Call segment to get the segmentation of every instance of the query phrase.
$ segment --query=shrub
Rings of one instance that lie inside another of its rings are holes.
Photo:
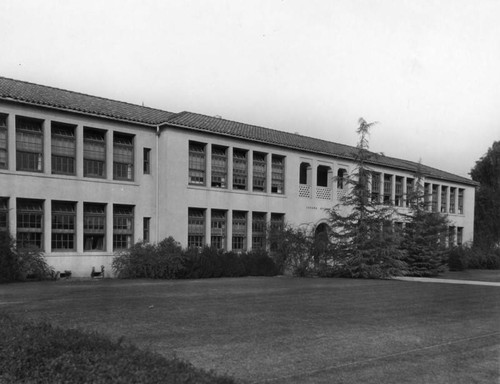
[[[112,267],[119,278],[163,278],[172,279],[177,278],[183,268],[184,257],[181,246],[171,236],[157,244],[152,244],[143,242],[135,243],[132,247],[116,256],[113,260]]]
[[[156,353],[141,350],[135,346],[113,341],[95,333],[91,334],[76,330],[67,330],[53,327],[45,323],[38,324],[25,322],[0,314],[0,382],[59,383],[174,383],[228,384],[235,383],[232,379],[197,369],[188,363],[177,359],[167,359]]]
[[[274,261],[265,250],[257,250],[249,252],[245,253],[242,253],[240,257],[245,270],[246,275],[251,276],[276,276],[279,272],[277,265]]]
[[[0,282],[10,282],[14,281],[18,279],[20,275],[20,267],[18,258],[14,250],[14,242],[10,234],[6,231],[0,231]]]
[[[448,266],[451,271],[460,271],[468,269],[500,269],[500,249],[483,248],[469,245],[464,245],[464,246],[453,248],[448,255]]]
[[[26,248],[17,248],[17,255],[20,268],[21,279],[25,280],[30,279],[42,280],[53,279],[55,275],[54,269],[48,265],[42,252],[37,248],[31,247]]]

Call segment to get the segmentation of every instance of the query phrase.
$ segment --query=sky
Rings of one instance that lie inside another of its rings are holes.
[[[7,77],[176,112],[185,110],[356,146],[358,118],[377,123],[371,130],[370,150],[390,156],[418,162],[466,177],[474,165],[500,136],[500,0],[159,0],[0,0],[0,76]]]

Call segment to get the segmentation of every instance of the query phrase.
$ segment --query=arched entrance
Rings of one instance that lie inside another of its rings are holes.
[[[330,229],[327,223],[319,223],[316,227],[314,234],[314,260],[317,265],[325,256],[328,249],[329,241],[329,233]]]

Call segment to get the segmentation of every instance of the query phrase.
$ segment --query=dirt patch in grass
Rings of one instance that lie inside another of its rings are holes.
[[[441,382],[448,383],[496,382],[500,376],[498,361],[500,350],[500,289],[495,287],[416,283],[412,282],[338,279],[299,279],[278,277],[173,281],[121,281],[117,280],[15,284],[0,286],[0,309],[25,318],[44,320],[60,326],[102,332],[114,338],[124,337],[127,341],[158,352],[168,357],[175,356],[188,360],[198,367],[233,376],[248,382],[301,383],[403,383]]]

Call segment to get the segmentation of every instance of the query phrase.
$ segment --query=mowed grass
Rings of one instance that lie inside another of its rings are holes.
[[[338,279],[307,279],[277,277],[167,281],[137,280],[69,281],[0,285],[0,311],[32,320],[47,321],[57,326],[95,331],[117,338],[124,336],[127,341],[170,357],[177,356],[201,368],[232,376],[244,382],[258,383],[497,383],[500,379],[500,287],[392,281]]]

